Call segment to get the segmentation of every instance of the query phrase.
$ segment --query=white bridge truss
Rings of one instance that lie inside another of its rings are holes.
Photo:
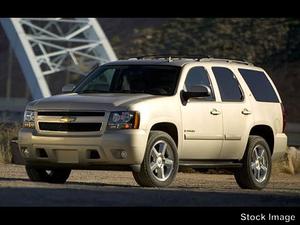
[[[12,47],[14,50],[31,91],[33,98],[37,99],[51,96],[51,94],[45,77],[58,72],[65,71],[82,74],[85,72],[83,66],[89,68],[97,63],[102,64],[107,62],[117,60],[116,56],[101,27],[95,18],[3,18],[0,20]]]

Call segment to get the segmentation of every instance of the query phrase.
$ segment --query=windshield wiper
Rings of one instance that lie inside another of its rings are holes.
[[[91,90],[86,90],[77,92],[78,94],[91,93],[120,93],[137,94],[142,94],[159,95],[165,95],[156,91],[151,90],[143,91],[131,91],[127,90],[111,91],[107,91]]]
[[[163,94],[153,91],[147,91],[143,93],[146,93],[144,94],[157,95],[163,95]]]
[[[111,93],[121,93],[136,94],[140,93],[143,94],[144,92],[145,91],[140,91],[126,90],[118,90],[116,91],[111,91]]]
[[[156,91],[148,90],[141,91],[127,90],[119,90],[117,91],[111,91],[111,93],[121,93],[136,94],[143,94],[158,95],[164,95]]]
[[[110,93],[108,91],[104,91],[94,90],[86,90],[78,92],[77,91],[78,94],[87,93]]]

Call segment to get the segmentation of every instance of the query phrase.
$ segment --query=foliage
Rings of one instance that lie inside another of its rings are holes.
[[[17,137],[20,126],[20,124],[16,124],[18,123],[14,124],[0,124],[0,162],[4,162],[6,163],[11,162],[12,157],[11,144],[11,140]]]
[[[294,49],[299,49],[300,38],[300,20],[281,18],[187,18],[173,19],[158,29],[150,28],[145,28],[140,30],[136,30],[132,42],[126,50],[118,48],[116,50],[119,56],[124,57],[134,57],[138,55],[159,54],[170,54],[209,55],[214,57],[244,59],[259,64],[267,63],[275,59],[279,62],[294,54]],[[288,53],[283,56],[278,58],[281,53]]]

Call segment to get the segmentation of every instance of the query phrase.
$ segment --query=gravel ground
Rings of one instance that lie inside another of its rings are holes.
[[[0,164],[0,206],[276,206],[300,206],[300,174],[296,175],[280,174],[272,175],[269,185],[263,191],[245,190],[240,189],[236,184],[233,175],[193,173],[178,173],[176,180],[169,188],[143,188],[138,186],[135,182],[130,172],[95,171],[77,170],[72,171],[71,175],[66,184],[54,184],[31,182],[28,178],[25,171],[24,166],[8,164]]]

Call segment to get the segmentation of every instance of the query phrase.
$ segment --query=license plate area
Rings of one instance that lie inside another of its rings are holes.
[[[79,158],[78,151],[76,150],[64,150],[58,149],[56,150],[55,151],[54,149],[57,161],[57,162],[62,163],[77,163],[79,162]]]

